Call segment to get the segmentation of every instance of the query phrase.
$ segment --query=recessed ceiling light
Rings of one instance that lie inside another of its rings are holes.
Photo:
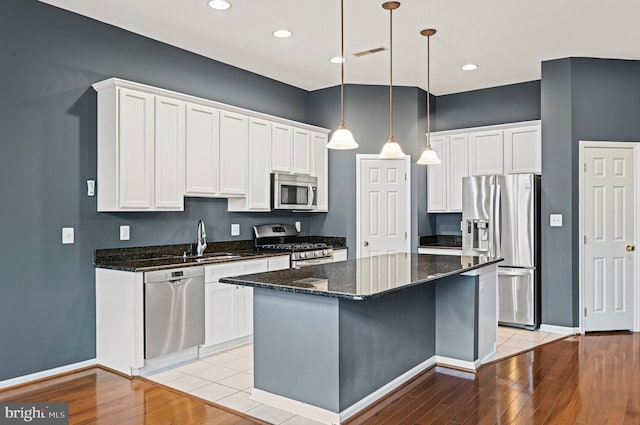
[[[464,65],[460,68],[465,71],[472,71],[477,69],[478,67],[478,65],[477,64],[469,63]]]
[[[224,10],[228,9],[232,6],[231,5],[228,1],[222,0],[212,0],[208,2],[208,4],[212,9],[219,10]]]
[[[346,59],[342,57],[332,57],[330,60],[330,62],[336,64],[340,64],[346,62]]]
[[[278,38],[286,38],[291,36],[292,34],[292,32],[287,30],[277,30],[273,32],[273,36],[277,37]]]

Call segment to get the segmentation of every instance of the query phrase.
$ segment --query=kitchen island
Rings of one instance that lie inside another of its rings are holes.
[[[436,364],[473,371],[494,351],[497,337],[497,264],[501,259],[479,257],[426,255],[399,253],[308,267],[219,279],[221,283],[254,287],[254,399],[326,423],[340,423],[419,373]]]

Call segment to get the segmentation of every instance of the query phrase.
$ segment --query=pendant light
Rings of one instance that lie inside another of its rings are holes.
[[[436,29],[423,29],[420,34],[427,37],[427,134],[427,146],[417,162],[417,164],[424,165],[433,165],[440,164],[441,161],[436,153],[431,147],[430,132],[431,134],[430,125],[430,98],[431,94],[430,87],[430,37],[436,33]]]
[[[343,7],[344,0],[341,0],[341,78],[340,92],[341,102],[341,120],[338,129],[334,131],[327,146],[330,149],[337,149],[342,150],[355,149],[359,147],[358,143],[355,140],[351,132],[346,128],[344,120],[344,64],[345,60],[344,49],[344,5]]]
[[[389,159],[402,158],[405,156],[399,144],[395,140],[393,136],[393,98],[392,85],[393,77],[392,79],[393,63],[393,46],[392,42],[393,40],[392,35],[393,31],[392,22],[392,14],[394,10],[400,7],[400,3],[395,1],[390,1],[382,4],[383,9],[389,10],[390,14],[390,74],[389,97],[390,134],[388,140],[384,145],[382,150],[378,157],[382,159]]]

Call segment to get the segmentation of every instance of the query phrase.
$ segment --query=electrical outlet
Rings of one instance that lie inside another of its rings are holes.
[[[562,214],[550,214],[550,227],[562,227],[563,223],[562,225],[563,218]]]
[[[120,240],[130,240],[130,226],[128,225],[121,225],[120,228]]]
[[[231,236],[239,236],[240,234],[240,225],[238,224],[231,224]]]
[[[74,242],[74,228],[72,227],[64,227],[66,228],[62,228],[62,244],[73,244]]]

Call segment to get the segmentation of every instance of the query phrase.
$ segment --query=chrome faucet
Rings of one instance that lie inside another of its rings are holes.
[[[202,220],[199,220],[197,230],[197,240],[196,255],[198,256],[202,256],[207,246],[206,239],[206,235],[204,223]]]

